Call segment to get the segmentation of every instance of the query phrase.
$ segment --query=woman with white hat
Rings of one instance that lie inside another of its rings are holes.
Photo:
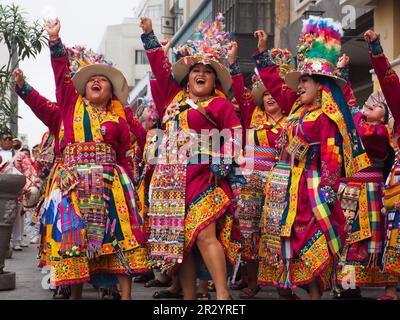
[[[62,156],[55,170],[54,177],[48,184],[48,197],[42,217],[42,240],[40,246],[41,265],[50,265],[52,278],[55,285],[71,285],[71,298],[80,300],[83,283],[89,281],[95,274],[116,274],[122,290],[122,299],[131,299],[131,275],[146,271],[146,249],[143,244],[145,239],[141,226],[143,221],[138,213],[138,202],[132,182],[129,127],[126,122],[123,106],[127,102],[128,86],[125,78],[121,72],[100,59],[91,65],[83,60],[72,77],[68,63],[68,55],[59,37],[60,23],[58,19],[47,23],[46,29],[49,35],[52,66],[55,75],[57,104],[60,108],[62,113],[59,135],[60,152]]]
[[[231,134],[230,144],[233,142],[233,130],[241,128],[240,123],[230,102],[225,98],[231,86],[231,78],[228,70],[222,63],[227,57],[227,37],[223,29],[223,21],[220,15],[210,27],[201,22],[198,28],[199,40],[191,41],[185,45],[174,49],[178,61],[172,67],[153,31],[151,19],[145,17],[141,17],[142,39],[153,71],[164,99],[167,103],[160,115],[164,132],[155,170],[150,187],[150,206],[149,210],[150,228],[150,263],[173,272],[179,268],[179,275],[185,299],[196,299],[196,265],[203,259],[215,283],[217,299],[230,299],[227,284],[227,272],[226,259],[233,264],[240,245],[231,210],[232,192],[225,178],[229,172],[233,155],[220,149],[215,157],[209,145],[210,135],[205,134],[203,130],[225,130]],[[191,146],[190,136],[195,140],[205,142],[199,147],[174,161],[174,154],[182,154],[184,147]]]

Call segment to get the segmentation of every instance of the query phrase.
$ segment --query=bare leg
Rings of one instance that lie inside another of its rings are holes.
[[[183,300],[196,300],[196,267],[195,260],[192,253],[189,256],[185,257],[180,268],[179,273],[179,277],[180,285],[182,289],[183,293]]]
[[[82,298],[82,296],[83,284],[79,284],[77,285],[71,285],[71,300],[81,300]]]
[[[321,295],[319,286],[316,280],[315,280],[309,284],[309,293],[311,300],[319,300],[321,299]]]
[[[131,300],[132,279],[130,276],[124,275],[117,275],[117,277],[121,290],[121,300]]]
[[[227,285],[227,277],[226,264],[224,252],[222,247],[220,243],[216,237],[216,224],[212,223],[200,232],[197,238],[197,245],[201,253],[208,270],[210,273],[216,288],[216,292],[217,300],[225,300],[230,299],[230,294]]]

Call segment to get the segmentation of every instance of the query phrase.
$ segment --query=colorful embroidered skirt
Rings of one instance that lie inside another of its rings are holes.
[[[379,172],[373,172],[369,170],[371,172],[362,172],[356,173],[353,177],[342,182],[339,191],[339,197],[343,211],[346,217],[347,225],[347,231],[346,242],[338,265],[337,276],[337,282],[339,286],[347,286],[351,283],[354,286],[364,287],[379,286],[396,285],[398,279],[383,272],[381,261],[383,250],[384,226],[384,216],[381,210],[383,209],[382,195],[383,177],[381,172],[378,178]],[[369,180],[376,181],[374,182],[367,182]]]
[[[126,171],[122,167],[115,165],[115,161],[108,145],[97,143],[82,143],[68,146],[64,153],[64,162],[58,164],[54,171],[54,175],[49,179],[46,191],[46,198],[42,207],[39,249],[40,267],[50,266],[51,280],[55,285],[79,284],[90,280],[92,275],[98,273],[123,274],[133,274],[147,271],[146,266],[146,260],[147,250],[143,244],[145,240],[141,227],[143,223],[137,209],[135,192],[131,181]]]
[[[400,277],[400,166],[399,153],[398,153],[387,182],[384,191],[385,219],[386,217],[385,225],[385,229],[384,252],[382,260],[383,268],[384,271],[395,276]]]
[[[316,280],[322,290],[329,290],[332,284],[331,278],[334,264],[334,260],[329,248],[327,239],[320,225],[315,218],[313,208],[318,201],[314,185],[319,184],[318,172],[298,167],[291,168],[288,164],[279,162],[272,170],[267,183],[259,251],[259,257],[258,284],[265,286],[292,287],[306,285]],[[332,210],[332,216],[341,215],[341,211]]]
[[[242,234],[242,240],[241,259],[245,261],[253,261],[258,259],[261,221],[265,196],[265,188],[271,169],[276,161],[276,150],[269,148],[246,146],[245,162],[245,166],[240,169],[247,182],[240,187],[236,211],[236,215],[239,220],[240,230]]]

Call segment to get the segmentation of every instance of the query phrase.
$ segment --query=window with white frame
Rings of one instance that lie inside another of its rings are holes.
[[[147,57],[146,52],[145,50],[135,50],[135,63],[136,65],[140,65],[149,64]]]

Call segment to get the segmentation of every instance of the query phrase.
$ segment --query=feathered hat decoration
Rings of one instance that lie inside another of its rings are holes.
[[[68,56],[69,66],[71,77],[75,75],[80,69],[86,66],[94,64],[105,64],[110,66],[114,66],[114,64],[102,54],[98,54],[91,49],[88,49],[83,46],[79,45],[74,45],[76,46],[66,48]]]
[[[296,90],[300,76],[305,74],[309,75],[318,74],[334,78],[339,86],[345,85],[345,80],[340,77],[340,72],[336,66],[337,64],[341,49],[341,38],[343,35],[343,30],[341,24],[331,18],[324,18],[312,16],[309,19],[303,20],[303,28],[299,43],[297,47],[298,50],[296,58],[297,66],[297,71],[289,72],[286,76],[285,80],[289,87]]]
[[[231,84],[231,78],[228,70],[225,65],[227,60],[231,37],[231,34],[225,31],[225,20],[222,14],[220,12],[215,19],[215,20],[210,23],[200,22],[196,29],[192,40],[188,40],[186,44],[177,46],[173,48],[173,52],[177,61],[172,68],[173,75],[178,82],[182,84],[190,70],[193,65],[200,63],[210,65],[214,70],[225,94],[228,94]]]

